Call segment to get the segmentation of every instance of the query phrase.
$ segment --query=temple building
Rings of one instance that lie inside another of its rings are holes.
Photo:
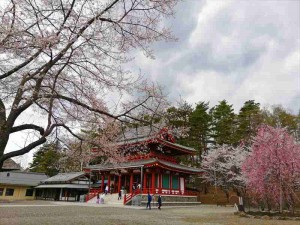
[[[124,204],[128,204],[135,195],[158,194],[165,196],[171,196],[184,197],[197,196],[197,193],[187,190],[186,183],[189,176],[202,173],[200,169],[180,164],[178,158],[181,156],[194,155],[197,150],[176,143],[174,137],[169,133],[167,129],[162,129],[158,131],[147,127],[141,127],[139,128],[127,130],[117,142],[116,147],[122,152],[124,152],[124,161],[117,163],[111,163],[86,166],[85,172],[90,173],[93,180],[93,187],[88,198],[94,197],[96,193],[104,192],[107,185],[110,193],[117,193],[121,190],[125,190],[127,194],[124,199]],[[193,201],[196,201],[194,197]]]

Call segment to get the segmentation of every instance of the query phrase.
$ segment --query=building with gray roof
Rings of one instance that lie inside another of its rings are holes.
[[[5,172],[0,172],[0,201],[6,201],[27,200],[31,200],[35,198],[36,194],[34,187],[38,185],[41,181],[46,179],[48,178],[45,174],[41,173],[30,172],[12,171],[7,171]]]
[[[44,180],[35,188],[39,192],[38,199],[46,199],[62,201],[79,201],[80,197],[84,198],[83,196],[88,192],[90,185],[90,180],[88,175],[84,172],[72,172],[68,173],[60,173],[54,176]]]

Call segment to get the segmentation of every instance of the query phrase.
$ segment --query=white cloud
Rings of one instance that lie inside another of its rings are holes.
[[[197,19],[193,13],[195,25],[188,30],[182,27],[181,21],[177,19],[173,29],[181,29],[186,31],[183,37],[179,36],[179,41],[163,48],[156,48],[156,60],[147,60],[143,57],[139,57],[135,62],[145,74],[165,85],[173,99],[181,96],[190,102],[209,101],[214,104],[223,99],[228,100],[238,110],[246,100],[253,99],[263,105],[281,104],[285,107],[292,109],[294,113],[298,112],[300,105],[300,61],[299,57],[300,47],[300,21],[299,12],[300,2],[296,1],[207,1],[199,5]],[[190,1],[189,7],[191,12],[194,10]],[[185,7],[183,2],[178,9]],[[187,12],[186,17],[193,17]]]

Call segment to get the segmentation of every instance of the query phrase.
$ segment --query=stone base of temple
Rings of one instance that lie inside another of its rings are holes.
[[[167,206],[198,206],[202,204],[199,202],[166,202],[164,203],[163,203],[162,207]],[[142,206],[146,207],[147,203],[145,200],[145,202],[143,201],[141,205]],[[152,202],[151,207],[158,207],[158,204],[156,203],[153,204]]]
[[[162,199],[162,204],[165,206],[189,206],[200,205],[201,203],[197,201],[197,196],[187,196],[181,195],[183,196],[165,195],[161,195]],[[136,195],[132,200],[126,203],[126,205],[133,205],[142,206],[146,206],[147,202],[147,195],[143,194],[139,194],[141,195]],[[155,207],[157,206],[157,200],[158,196],[156,195],[155,194],[154,199],[151,204],[152,205]]]

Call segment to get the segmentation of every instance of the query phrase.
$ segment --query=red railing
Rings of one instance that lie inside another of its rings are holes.
[[[178,195],[193,196],[197,196],[198,194],[198,192],[197,191],[187,190],[184,191],[176,189],[171,189],[157,188],[151,189],[153,188],[146,188],[141,191],[142,194],[148,194],[148,191],[150,194],[154,194],[171,195]]]
[[[135,196],[139,194],[146,194],[150,193],[151,195],[156,194],[168,195],[181,196],[197,196],[198,194],[198,192],[197,191],[187,190],[183,191],[174,189],[161,189],[157,188],[153,189],[149,188],[147,188],[142,190],[138,189],[133,192],[134,193],[125,194],[124,197],[124,205],[129,201]]]
[[[90,189],[90,191],[86,197],[86,202],[87,202],[91,199],[95,197],[98,193],[101,193],[101,189],[100,189],[92,188],[94,189]]]
[[[140,189],[136,189],[133,193],[125,194],[124,197],[124,205],[126,205],[126,203],[130,201],[133,197],[141,193],[141,190]]]
[[[174,189],[161,189],[157,188],[153,189],[149,188],[149,189],[147,188],[142,190],[140,189],[136,189],[133,193],[129,193],[124,195],[124,205],[130,201],[133,197],[139,194],[146,194],[150,193],[151,195],[156,194],[168,195],[181,196],[198,196],[199,193],[196,191],[191,190],[187,190],[183,191]]]

